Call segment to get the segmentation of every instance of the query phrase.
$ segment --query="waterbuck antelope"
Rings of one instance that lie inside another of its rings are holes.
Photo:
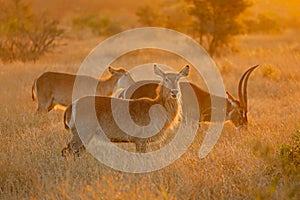
[[[213,95],[201,89],[193,83],[181,82],[180,84],[180,88],[182,95],[182,108],[183,116],[186,116],[185,113],[193,113],[189,115],[200,120],[198,122],[211,121],[212,106],[211,99],[214,99],[215,102],[219,102],[224,101],[223,97]],[[247,85],[250,74],[259,66],[257,65],[248,69],[241,77],[238,86],[238,93],[239,99],[234,98],[227,90],[226,107],[226,120],[230,120],[238,129],[243,126],[246,126],[248,122],[247,116],[248,108]],[[128,88],[124,90],[121,94],[120,98],[131,99],[136,99],[144,97],[154,98],[156,95],[155,91],[158,85],[157,81],[149,80],[143,80],[135,83]],[[195,94],[198,102],[199,112],[197,108],[191,104],[191,97]],[[190,88],[191,86],[192,90]]]
[[[83,131],[86,135],[96,135],[99,130],[98,123],[108,139],[112,142],[116,142],[135,143],[137,152],[145,152],[147,143],[159,140],[163,137],[167,129],[170,129],[175,126],[181,116],[180,100],[179,79],[188,75],[190,69],[188,65],[183,68],[179,73],[164,72],[154,65],[154,73],[162,78],[162,80],[157,86],[155,98],[126,99],[121,99],[112,97],[96,96],[89,96],[81,98],[69,105],[64,114],[64,122],[67,129],[69,129],[72,134],[72,138],[68,144],[67,147],[62,150],[62,155],[66,157],[66,153],[71,153],[76,154],[83,145],[77,131],[79,130]],[[127,124],[129,120],[133,120],[138,129],[134,130],[134,136],[132,133],[128,134],[120,128],[115,119],[116,116],[123,121],[123,124]],[[158,133],[145,138],[145,127],[148,127],[148,131]],[[92,106],[96,114],[97,120],[92,120],[96,116],[86,110]],[[129,110],[129,116],[124,112],[124,108]],[[161,109],[156,109],[153,113],[153,107],[157,106]],[[164,124],[158,125],[161,121]]]
[[[37,99],[38,105],[37,112],[48,112],[52,110],[55,105],[68,106],[72,101],[72,94],[76,78],[79,93],[82,96],[92,95],[95,94],[95,91],[92,90],[90,86],[97,85],[96,90],[96,95],[106,95],[110,96],[112,94],[114,87],[118,88],[123,87],[123,88],[127,87],[133,83],[134,81],[127,70],[123,68],[114,68],[110,66],[108,68],[109,75],[101,78],[97,80],[97,79],[87,76],[77,76],[73,74],[62,73],[54,72],[46,72],[39,76],[34,82],[32,88],[32,98],[33,100]]]

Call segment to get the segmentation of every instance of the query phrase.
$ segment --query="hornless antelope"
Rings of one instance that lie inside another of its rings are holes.
[[[78,76],[71,74],[62,73],[54,72],[46,72],[39,76],[34,82],[32,88],[32,100],[38,99],[38,105],[37,112],[46,111],[51,111],[55,105],[68,106],[72,101],[72,94],[75,81],[76,78],[78,82],[78,90],[82,96],[92,95],[96,92],[92,90],[90,86],[97,85],[96,95],[111,95],[115,86],[119,88],[122,87],[127,87],[133,83],[134,81],[127,70],[123,68],[114,68],[110,66],[108,68],[109,75],[98,80],[94,78],[87,76]]]
[[[183,117],[188,112],[192,113],[198,112],[201,116],[191,115],[192,116],[196,116],[199,122],[211,121],[211,112],[212,110],[211,99],[218,101],[224,101],[223,97],[212,95],[196,86],[195,84],[186,82],[180,82],[180,88],[182,95],[182,107]],[[238,93],[239,99],[234,98],[227,90],[226,107],[226,120],[231,120],[237,129],[241,128],[242,126],[246,126],[248,122],[247,117],[248,108],[247,103],[247,85],[250,74],[259,66],[257,65],[250,68],[244,73],[240,79],[238,87]],[[157,81],[149,80],[140,81],[130,86],[122,92],[120,98],[131,99],[137,99],[143,97],[155,98],[155,94],[155,90],[158,84]],[[197,98],[199,109],[199,113],[196,108],[191,103],[192,90],[189,89],[191,86]]]
[[[77,130],[82,130],[85,134],[90,135],[97,134],[98,129],[96,125],[100,124],[101,128],[111,142],[116,142],[135,143],[137,152],[145,152],[147,143],[163,138],[165,131],[176,126],[181,116],[180,100],[179,79],[188,75],[190,69],[188,65],[183,68],[179,73],[163,72],[154,64],[154,73],[162,78],[162,80],[157,86],[155,98],[125,99],[121,99],[112,97],[98,96],[89,96],[81,98],[69,105],[65,112],[64,121],[66,128],[71,130],[72,138],[68,144],[67,147],[62,150],[62,155],[65,156],[67,152],[76,154],[83,145],[81,140],[79,137]],[[132,133],[128,134],[121,129],[114,118],[117,114],[117,117],[124,120],[124,124],[129,121],[128,117],[132,119],[137,126],[140,126],[134,135]],[[88,112],[87,109],[90,106],[94,106],[97,119],[93,122],[94,115]],[[149,130],[158,134],[145,137],[144,129],[147,125]],[[152,108],[159,105],[165,110],[155,110],[159,112],[153,112]],[[129,112],[129,117],[122,111],[128,106]],[[164,123],[158,128],[160,122]],[[154,119],[155,123],[150,121]]]

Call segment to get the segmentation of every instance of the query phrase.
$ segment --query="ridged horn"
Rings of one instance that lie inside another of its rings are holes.
[[[238,89],[238,93],[240,104],[244,109],[246,112],[248,109],[248,105],[247,107],[248,102],[247,95],[247,85],[250,74],[260,65],[255,65],[247,70],[242,76],[239,82]]]

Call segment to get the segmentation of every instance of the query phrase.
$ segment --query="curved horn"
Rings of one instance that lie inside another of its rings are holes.
[[[257,68],[260,65],[256,65],[252,67],[247,70],[242,76],[239,82],[238,89],[238,94],[241,106],[247,111],[247,84],[249,77],[253,70]]]
[[[251,67],[249,70],[248,74],[247,74],[244,82],[243,93],[243,102],[245,103],[243,103],[245,107],[244,106],[246,112],[248,110],[248,106],[247,103],[248,105],[247,90],[247,86],[248,80],[251,74],[259,65],[258,65]]]
[[[241,106],[244,107],[244,97],[242,89],[243,84],[245,76],[248,74],[251,69],[249,69],[245,72],[244,72],[240,79],[238,87],[238,95]]]

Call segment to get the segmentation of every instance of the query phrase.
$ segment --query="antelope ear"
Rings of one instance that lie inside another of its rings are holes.
[[[185,77],[189,75],[190,68],[189,65],[187,65],[183,68],[181,68],[183,69],[179,72],[180,76],[185,76]]]
[[[122,68],[115,68],[111,66],[110,67],[109,65],[108,70],[111,74],[115,74],[122,75],[126,73],[128,71]]]
[[[116,72],[114,68],[112,66],[108,66],[108,71],[113,74]]]
[[[158,64],[154,64],[154,73],[159,76],[163,77],[165,75],[163,71],[156,65]]]
[[[233,98],[233,95],[232,95],[227,91],[226,90],[227,97],[230,99],[235,101],[236,100],[234,96]]]
[[[229,102],[232,106],[237,107],[238,106],[237,101],[233,96],[234,95],[232,95],[227,91],[226,90],[227,98]]]

